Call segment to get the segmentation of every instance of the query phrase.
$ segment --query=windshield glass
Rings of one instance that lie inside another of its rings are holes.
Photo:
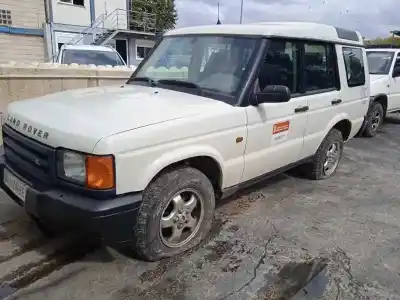
[[[74,63],[79,64],[83,64],[106,65],[117,66],[124,65],[123,61],[120,58],[117,53],[109,51],[84,50],[71,49],[67,49],[63,51],[62,64],[70,64]]]
[[[260,39],[237,36],[192,35],[190,36],[177,36],[165,37],[146,60],[139,68],[135,76],[135,78],[145,77],[157,84],[158,81],[168,80],[171,84],[177,85],[177,81],[189,82],[193,85],[205,92],[210,93],[210,97],[227,102],[235,105],[237,96],[245,77],[246,77],[254,59],[254,54]],[[128,83],[135,83],[133,77]],[[190,92],[190,90],[184,89],[185,92]]]
[[[367,56],[369,69],[369,73],[372,74],[388,74],[391,66],[394,54],[393,52],[377,51],[367,51]]]

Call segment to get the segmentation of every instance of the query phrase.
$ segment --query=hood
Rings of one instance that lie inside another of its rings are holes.
[[[13,102],[8,107],[5,122],[13,128],[34,139],[55,147],[59,146],[87,152],[91,152],[96,143],[102,138],[126,131],[158,123],[165,122],[222,109],[231,108],[228,104],[211,99],[185,93],[152,87],[132,85],[101,87],[60,92],[33,99]]]

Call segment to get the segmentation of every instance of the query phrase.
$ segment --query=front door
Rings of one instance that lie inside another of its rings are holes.
[[[309,108],[309,112],[304,139],[304,145],[301,155],[303,157],[308,157],[314,155],[321,143],[327,133],[326,130],[336,124],[330,124],[338,113],[338,107],[343,104],[340,91],[340,81],[335,52],[335,47],[333,44],[309,41],[304,41],[302,44],[304,56],[303,78],[302,91],[308,100]]]
[[[259,90],[263,90],[267,85],[283,85],[289,87],[292,94],[292,98],[289,102],[283,103],[264,103],[257,106],[248,106],[246,109],[248,120],[248,134],[245,155],[245,166],[242,181],[246,181],[271,172],[294,162],[300,159],[300,155],[303,145],[304,132],[307,121],[307,97],[300,96],[299,91],[299,75],[300,49],[298,43],[287,40],[278,39],[274,39],[270,42],[263,65],[261,67],[256,85]]]

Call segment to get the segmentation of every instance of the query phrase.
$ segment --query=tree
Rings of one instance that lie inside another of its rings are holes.
[[[130,29],[134,30],[143,31],[150,31],[159,33],[174,28],[178,17],[176,8],[174,0],[151,0],[137,1],[133,0],[132,5],[132,11],[131,16]]]
[[[395,36],[396,37],[388,36],[390,37],[381,38],[377,38],[369,41],[365,43],[368,44],[372,44],[385,45],[389,45],[393,44],[393,46],[398,47],[400,47],[400,38]]]

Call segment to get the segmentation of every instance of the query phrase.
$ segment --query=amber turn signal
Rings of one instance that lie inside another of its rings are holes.
[[[110,189],[115,187],[114,161],[113,156],[92,156],[88,155],[86,158],[86,182],[87,188],[96,189]]]

